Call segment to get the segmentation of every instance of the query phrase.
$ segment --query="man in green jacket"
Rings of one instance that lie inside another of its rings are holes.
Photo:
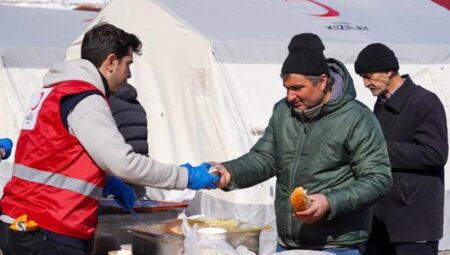
[[[304,33],[293,37],[288,47],[289,53],[282,67],[281,77],[288,96],[275,104],[271,118],[264,134],[248,153],[236,159],[216,165],[221,178],[218,186],[226,190],[246,188],[277,176],[275,207],[278,236],[278,251],[289,249],[305,249],[324,250],[336,254],[361,254],[371,226],[371,205],[385,195],[392,186],[389,160],[385,143],[381,129],[373,113],[364,105],[355,99],[356,94],[352,80],[344,65],[335,59],[326,59],[323,53],[324,47],[319,37],[310,33]],[[309,209],[299,212],[294,212],[290,203],[290,196],[294,189],[300,186],[308,190],[311,203]]]

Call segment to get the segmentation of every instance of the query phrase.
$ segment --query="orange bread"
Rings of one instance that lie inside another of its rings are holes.
[[[305,210],[309,207],[310,203],[309,199],[307,196],[306,190],[305,190],[301,187],[297,187],[292,193],[290,199],[294,212]]]

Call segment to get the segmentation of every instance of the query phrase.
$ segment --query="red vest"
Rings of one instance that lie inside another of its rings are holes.
[[[86,240],[93,237],[97,224],[97,209],[105,180],[105,173],[97,166],[74,136],[67,131],[61,120],[60,107],[61,99],[66,96],[88,91],[99,91],[96,87],[88,83],[80,81],[65,81],[48,88],[43,88],[33,95],[22,128],[16,147],[15,161],[12,179],[6,184],[1,202],[2,213],[14,218],[28,213],[28,219],[36,221],[40,227],[63,235]]]

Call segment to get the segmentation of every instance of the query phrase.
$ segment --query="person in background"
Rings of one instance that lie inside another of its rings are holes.
[[[287,95],[274,106],[272,115],[263,135],[248,153],[236,159],[219,164],[215,163],[220,177],[219,187],[228,190],[240,189],[252,186],[275,176],[277,177],[276,187],[275,208],[278,237],[277,251],[301,249],[320,250],[343,255],[361,254],[369,234],[371,223],[371,205],[387,193],[392,184],[388,155],[380,127],[373,113],[361,103],[355,100],[356,94],[352,79],[344,65],[335,59],[326,59],[323,53],[324,46],[317,34],[303,33],[293,37],[288,46],[289,54],[283,64],[281,71],[281,76]],[[309,208],[303,211],[294,211],[290,202],[290,195],[299,185],[308,191],[311,203]]]
[[[0,140],[0,163],[1,161],[1,160],[6,159],[10,156],[12,150],[13,144],[12,140],[8,138],[3,138],[1,139]]]
[[[137,99],[137,91],[133,86],[127,83],[125,85],[121,86],[117,92],[111,94],[109,99],[113,117],[120,132],[124,138],[126,143],[131,145],[134,152],[145,156],[149,156],[148,141],[147,118],[145,110]],[[137,198],[141,198],[145,197],[146,193],[145,187],[126,183],[131,186],[136,194]]]
[[[114,93],[131,77],[130,66],[133,61],[133,52],[139,53],[142,45],[136,36],[107,23],[99,23],[85,33],[81,47],[81,59],[66,61],[53,66],[43,78],[44,87],[32,96],[17,143],[12,178],[6,185],[0,204],[2,212],[0,218],[0,247],[4,254],[68,254],[88,254],[97,225],[97,209],[101,195],[111,193],[117,197],[128,207],[132,207],[135,197],[118,178],[134,184],[169,189],[191,189],[216,188],[215,182],[218,178],[208,173],[208,165],[193,167],[189,165],[180,166],[161,163],[149,157],[134,153],[131,146],[126,143],[118,130],[110,109],[108,99],[110,92]]]
[[[429,255],[438,253],[438,243],[443,234],[444,184],[444,166],[447,160],[448,152],[448,142],[446,116],[442,103],[435,94],[414,83],[408,75],[399,75],[399,64],[394,52],[384,44],[376,43],[367,46],[360,52],[354,65],[356,73],[362,77],[364,84],[377,98],[374,109],[375,114],[381,126],[387,145],[394,183],[393,188],[386,197],[377,203],[374,209],[373,229],[368,243],[368,254],[399,255]]]

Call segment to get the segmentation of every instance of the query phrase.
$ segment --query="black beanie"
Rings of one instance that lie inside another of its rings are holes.
[[[395,70],[395,71],[399,69],[399,64],[394,52],[385,45],[380,43],[374,43],[365,47],[358,55],[354,65],[356,74],[367,73]]]
[[[282,74],[296,73],[306,75],[315,75],[328,74],[328,68],[327,61],[323,53],[325,48],[320,38],[316,34],[308,33],[302,33],[294,36],[291,40],[288,47],[289,53],[283,64],[281,71]]]

